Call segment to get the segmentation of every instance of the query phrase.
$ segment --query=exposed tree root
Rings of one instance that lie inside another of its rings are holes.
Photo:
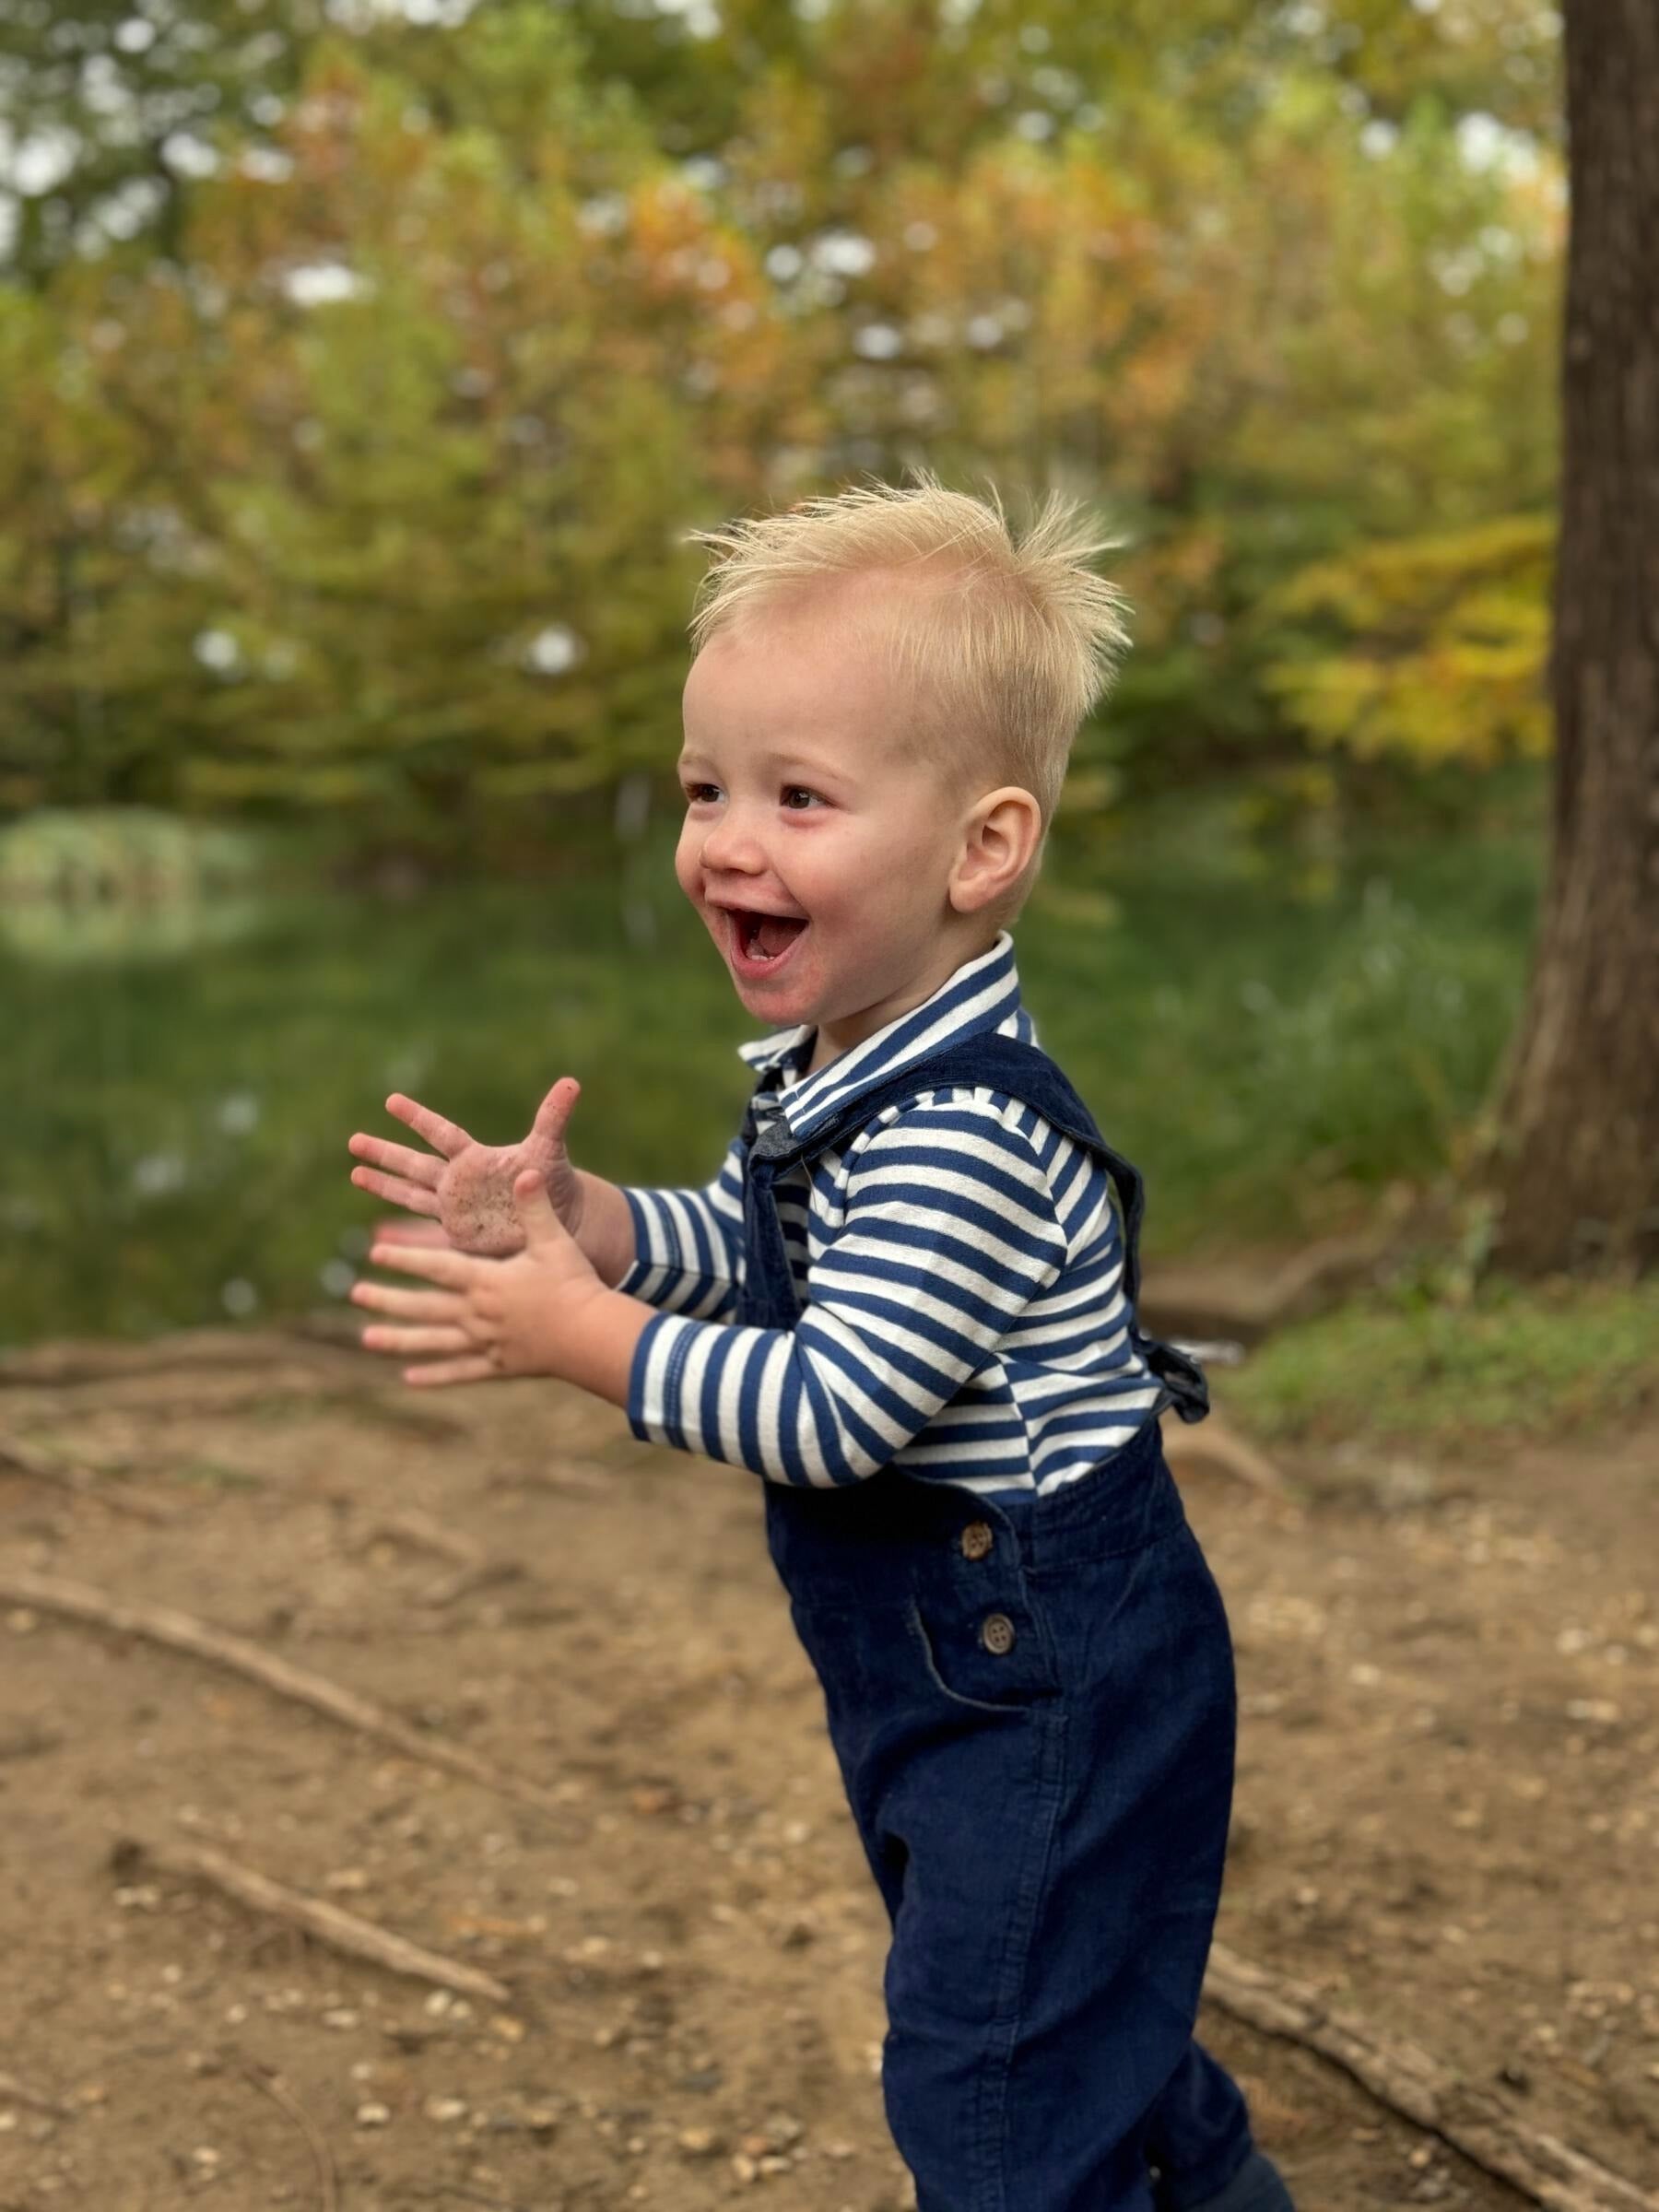
[[[295,1666],[254,1643],[175,1610],[124,1603],[80,1583],[14,1571],[0,1571],[0,1601],[79,1620],[182,1652],[253,1680],[282,1696],[324,1714],[358,1733],[384,1741],[414,1760],[450,1771],[518,1803],[559,1816],[567,1810],[551,1794],[463,1748],[420,1732],[384,1708],[322,1677]]]
[[[156,1843],[123,1838],[112,1847],[111,1868],[125,1882],[147,1867],[176,1878],[203,1881],[258,1912],[297,1928],[337,1952],[372,1962],[392,1972],[504,2005],[512,2002],[512,1991],[490,1975],[420,1947],[335,1905],[288,1888],[209,1847],[198,1844]]]
[[[1482,2170],[1510,2183],[1549,2212],[1655,2212],[1653,2196],[1552,2136],[1529,2126],[1500,2099],[1462,2080],[1418,2045],[1384,2034],[1352,2014],[1332,2010],[1312,1986],[1269,1972],[1220,1945],[1212,1945],[1204,1989],[1205,1997],[1248,2024],[1308,2048],[1343,2068],[1377,2100],[1442,2139]]]
[[[26,1439],[0,1435],[0,1465],[13,1468],[29,1478],[65,1489],[77,1498],[88,1499],[112,1512],[163,1526],[176,1519],[175,1514],[146,1499],[127,1496],[111,1488],[106,1478],[95,1470],[56,1458]]]
[[[15,2076],[0,2070],[0,2100],[13,2102],[59,2117],[68,2116],[71,2108],[42,2092],[30,2088]]]

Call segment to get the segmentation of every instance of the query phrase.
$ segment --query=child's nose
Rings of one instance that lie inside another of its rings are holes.
[[[722,819],[709,828],[701,846],[702,865],[712,874],[727,870],[750,871],[764,865],[764,852],[754,821],[741,809],[729,806]]]

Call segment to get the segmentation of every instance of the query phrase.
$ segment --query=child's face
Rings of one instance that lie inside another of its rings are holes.
[[[793,611],[741,634],[717,633],[694,662],[683,693],[685,740],[678,769],[686,812],[676,859],[677,878],[710,929],[745,1007],[772,1029],[810,1022],[819,1029],[816,1067],[933,994],[966,956],[960,940],[975,920],[954,911],[947,887],[969,804],[905,743],[905,711],[895,686],[872,653],[855,651],[841,629]],[[770,959],[748,948],[748,912],[794,918],[798,926],[769,932],[780,947]]]

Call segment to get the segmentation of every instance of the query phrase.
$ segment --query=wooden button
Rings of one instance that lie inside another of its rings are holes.
[[[1012,1647],[1015,1641],[1015,1630],[1008,1617],[1000,1613],[994,1613],[985,1618],[981,1630],[981,1640],[985,1649],[995,1654],[1006,1654]]]
[[[966,1525],[960,1535],[960,1548],[966,1558],[976,1560],[983,1558],[992,1550],[994,1539],[992,1528],[983,1522],[976,1521]]]

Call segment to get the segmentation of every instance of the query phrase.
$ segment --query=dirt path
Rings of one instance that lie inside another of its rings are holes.
[[[167,1512],[164,1524],[0,1467],[0,1572],[70,1577],[125,1600],[176,1606],[369,1697],[552,1794],[542,1810],[429,1767],[202,1661],[12,1603],[0,1603],[0,2212],[169,2212],[198,2195],[227,2208],[324,2207],[326,2159],[342,2212],[406,2212],[416,2206],[701,2208],[765,2200],[796,2212],[900,2212],[912,2193],[884,2125],[877,2072],[886,1924],[844,1809],[812,1680],[767,1559],[753,1477],[635,1444],[617,1412],[560,1387],[517,1383],[415,1399],[364,1354],[276,1334],[174,1337],[147,1351],[58,1347],[0,1366],[0,1434],[122,1472],[99,1489]],[[1206,1477],[1184,1487],[1234,1618],[1243,1704],[1236,1842],[1219,1933],[1237,1952],[1319,1986],[1652,2191],[1659,2184],[1659,1432],[1446,1469],[1303,1464],[1296,1507]],[[1522,2203],[1313,2058],[1207,2012],[1202,2030],[1241,2077],[1306,2212],[1430,2203],[1499,2208]],[[509,2003],[453,1996],[329,1951],[195,1883],[118,1874],[111,1848],[121,1839],[204,1842],[507,1983]]]

